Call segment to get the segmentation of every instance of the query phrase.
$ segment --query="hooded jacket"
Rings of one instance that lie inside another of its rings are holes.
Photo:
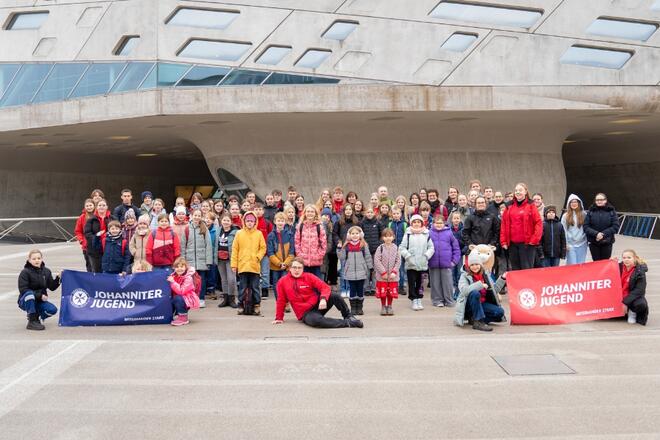
[[[253,273],[258,274],[262,271],[260,265],[261,259],[265,256],[267,248],[262,232],[257,229],[255,220],[255,227],[248,229],[245,225],[245,217],[252,214],[256,220],[256,216],[251,210],[243,214],[242,221],[243,228],[237,232],[232,245],[230,264],[232,269],[236,269],[238,273]]]
[[[499,247],[500,229],[500,222],[498,216],[493,214],[487,210],[482,211],[476,211],[472,214],[466,217],[463,224],[463,242],[468,246],[473,245],[484,244],[496,247]]]
[[[439,230],[438,230],[433,227],[430,232],[430,237],[434,247],[434,253],[428,263],[430,269],[449,269],[460,263],[461,249],[459,244],[452,232],[450,227],[446,226]]]
[[[646,302],[645,296],[647,284],[646,275],[648,268],[646,264],[637,264],[629,280],[629,293],[622,301],[627,307],[631,307],[635,303]],[[648,316],[648,309],[645,315],[637,314],[637,322],[643,325],[646,325]],[[623,263],[619,263],[620,273],[622,273],[624,268]]]
[[[310,223],[303,221],[295,227],[295,245],[296,255],[302,257],[304,261],[304,265],[314,267],[323,265],[325,255],[327,246],[327,239],[325,229],[321,223]]]
[[[559,220],[556,217],[552,220],[545,220],[543,226],[543,236],[542,240],[543,258],[555,258],[566,259],[566,238],[563,226]]]
[[[407,229],[399,249],[401,256],[405,261],[405,270],[425,271],[428,270],[428,260],[433,256],[435,251],[433,243],[430,238],[428,230],[425,228],[419,233],[413,233],[412,227]]]
[[[188,309],[198,309],[200,305],[199,297],[195,290],[194,281],[193,276],[194,278],[195,270],[191,267],[189,267],[187,272],[182,275],[172,274],[172,281],[170,281],[170,286],[173,296],[182,296]]]
[[[267,256],[269,257],[270,265],[270,269],[274,271],[279,271],[283,270],[281,266],[284,263],[288,268],[295,255],[295,242],[294,235],[291,230],[284,228],[279,232],[276,227],[268,236],[267,245]]]
[[[102,241],[103,245],[102,268],[102,272],[105,273],[118,274],[123,272],[128,274],[131,259],[131,255],[127,240],[123,236],[121,233],[117,236],[112,236],[107,232],[103,237]]]
[[[617,214],[613,205],[608,202],[605,206],[599,207],[594,204],[590,207],[585,219],[584,227],[584,231],[587,237],[589,244],[596,245],[609,245],[615,243],[615,235],[618,231],[619,227],[619,223]],[[597,242],[596,237],[599,232],[603,232],[604,238]]]
[[[180,240],[182,245],[181,249],[181,253],[189,264],[197,270],[207,270],[210,265],[214,264],[213,253],[213,243],[208,228],[205,234],[201,234],[201,220],[199,225],[195,226],[192,222],[189,225],[188,237],[184,233]]]
[[[562,215],[561,222],[565,232],[567,246],[572,247],[579,247],[587,245],[587,239],[583,225],[578,226],[577,216],[573,213],[573,226],[569,226],[567,220],[569,214],[568,209],[571,201],[576,200],[580,203],[580,209],[584,209],[582,200],[575,194],[571,194],[568,198],[566,205],[567,212]],[[586,221],[586,212],[584,212],[585,216]]]
[[[39,268],[34,267],[29,261],[26,261],[24,268],[21,272],[18,279],[19,301],[24,292],[31,291],[35,293],[35,301],[42,301],[42,295],[47,294],[47,290],[55,291],[60,286],[60,277],[58,276],[53,279],[51,270],[47,268],[43,262]]]

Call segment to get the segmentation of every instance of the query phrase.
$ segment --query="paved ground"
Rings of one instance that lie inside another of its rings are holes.
[[[185,327],[153,326],[91,328],[58,328],[56,321],[48,322],[46,332],[26,332],[24,316],[16,309],[16,278],[30,246],[2,245],[0,254],[0,439],[166,439],[170,438],[285,439],[297,438],[416,439],[465,438],[660,439],[660,289],[660,243],[621,237],[617,242],[616,251],[632,246],[648,259],[650,267],[648,295],[652,314],[647,328],[615,321],[558,326],[500,326],[490,335],[452,326],[452,310],[427,308],[420,312],[410,311],[405,297],[395,303],[396,317],[378,317],[379,304],[373,298],[366,304],[365,329],[313,330],[293,321],[277,327],[271,326],[274,300],[264,302],[264,317],[237,317],[232,310],[212,307],[191,314],[192,324]],[[492,356],[553,354],[578,374],[511,377],[500,368]],[[55,270],[82,268],[82,259],[75,245],[44,245],[46,263]],[[50,296],[59,305],[59,293]]]

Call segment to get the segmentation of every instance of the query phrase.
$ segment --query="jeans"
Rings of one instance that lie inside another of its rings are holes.
[[[536,246],[524,244],[525,243],[511,243],[509,248],[511,269],[514,270],[530,269],[534,267],[536,255]]]
[[[569,248],[567,248],[566,261],[566,265],[580,264],[585,262],[588,248],[587,244],[584,244],[580,246],[572,246]]]
[[[458,281],[460,280],[461,270],[461,264],[463,261],[463,256],[461,256],[461,263],[453,267],[452,272],[453,285],[454,291],[453,296],[453,300],[457,299],[459,294],[458,285]]]
[[[55,305],[47,301],[36,300],[34,291],[28,290],[21,295],[18,304],[19,308],[29,314],[38,314],[41,319],[44,320],[51,316],[54,316],[58,310]]]
[[[305,266],[304,268],[304,272],[309,273],[311,273],[320,279],[323,280],[323,278],[321,274],[321,267],[319,266]]]
[[[560,265],[560,258],[556,257],[557,258],[550,257],[546,257],[541,260],[541,261],[544,268],[549,267],[555,267]]]
[[[270,286],[270,261],[268,257],[262,257],[260,264],[260,287],[263,289],[268,289]]]
[[[186,315],[188,312],[188,308],[185,303],[185,301],[183,297],[179,295],[176,295],[172,297],[172,303],[174,311],[179,315]]]
[[[431,297],[433,305],[442,304],[448,306],[454,306],[453,293],[452,269],[448,268],[431,268],[429,271],[429,275],[431,282]]]
[[[229,260],[219,260],[218,269],[220,273],[220,277],[222,285],[222,293],[228,295],[232,296],[236,296],[237,292],[237,288],[236,275],[231,269]]]
[[[239,273],[239,284],[238,301],[239,305],[244,303],[245,299],[246,290],[252,294],[250,300],[253,305],[260,304],[261,300],[261,294],[259,285],[260,279],[260,274],[256,273],[247,272]]]
[[[404,262],[402,258],[401,260],[402,260],[400,265],[399,272],[399,279],[398,288],[403,289],[406,280],[405,261]]]
[[[201,288],[199,294],[200,301],[205,299],[207,282],[207,278],[209,275],[210,270],[197,270],[196,272],[200,275],[201,281]]]
[[[470,292],[466,302],[465,317],[471,318],[474,321],[482,321],[487,324],[491,322],[501,322],[504,315],[504,311],[502,307],[486,302],[482,303],[480,300],[480,292],[475,290],[475,291]]]
[[[593,261],[605,260],[610,258],[612,253],[612,249],[613,245],[612,244],[602,245],[589,244],[589,248]]]
[[[409,297],[410,301],[423,298],[423,294],[420,293],[420,289],[422,281],[422,276],[423,272],[414,270],[408,270],[407,273],[408,283]]]
[[[209,293],[214,293],[217,287],[218,277],[218,269],[217,265],[213,264],[208,271],[207,280],[206,291]]]
[[[344,268],[343,265],[340,269],[339,274],[339,279],[340,291],[344,292],[348,292],[350,288],[349,283],[344,277]]]
[[[279,280],[287,274],[287,270],[273,270],[271,271],[272,281],[272,286],[275,298],[276,300],[277,298],[277,284]]]
[[[319,328],[340,328],[347,327],[346,318],[350,317],[350,310],[341,296],[336,293],[332,293],[327,301],[327,307],[323,310],[318,310],[318,304],[304,314],[302,321],[309,326]],[[325,314],[333,307],[337,308],[341,313],[343,319],[329,318],[325,317]]]
[[[365,280],[350,280],[349,282],[350,299],[357,299],[364,300],[364,290]]]

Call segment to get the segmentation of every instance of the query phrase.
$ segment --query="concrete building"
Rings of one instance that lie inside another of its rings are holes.
[[[119,188],[151,189],[171,204],[176,186],[217,184],[230,192],[250,188],[260,193],[294,184],[312,201],[323,187],[339,184],[366,199],[379,184],[387,183],[392,194],[408,194],[421,186],[466,188],[468,180],[476,177],[498,189],[509,189],[520,180],[528,183],[532,191],[544,193],[547,202],[563,204],[567,191],[577,192],[589,202],[595,191],[605,191],[619,210],[660,213],[660,154],[656,144],[660,130],[660,2],[653,0],[492,0],[476,2],[427,0],[235,0],[231,2],[170,0],[11,0],[0,3],[0,217],[74,215],[91,188],[104,188],[112,204],[119,201]]]

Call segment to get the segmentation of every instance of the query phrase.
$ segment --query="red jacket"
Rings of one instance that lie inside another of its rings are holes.
[[[83,209],[82,214],[78,218],[75,226],[74,233],[78,241],[81,246],[83,251],[87,251],[87,244],[86,239],[84,233],[84,227],[87,220],[86,213],[84,209]]]
[[[171,227],[163,228],[159,227],[149,236],[146,247],[146,257],[148,262],[154,266],[171,266],[176,259],[181,255],[180,248],[180,239],[176,234]]]
[[[512,204],[505,210],[502,216],[500,236],[500,242],[502,246],[509,246],[513,243],[521,243],[536,246],[540,243],[543,233],[543,223],[537,209],[529,200],[524,200],[520,205],[515,199]]]
[[[258,218],[257,224],[256,226],[258,230],[262,232],[265,241],[267,242],[268,240],[268,236],[273,229],[273,224],[267,220],[262,216],[262,217]]]
[[[311,273],[303,273],[299,278],[295,278],[289,273],[278,281],[277,288],[276,320],[283,320],[286,303],[289,302],[298,320],[302,319],[305,313],[317,305],[321,297],[328,300],[331,292],[330,286]]]

